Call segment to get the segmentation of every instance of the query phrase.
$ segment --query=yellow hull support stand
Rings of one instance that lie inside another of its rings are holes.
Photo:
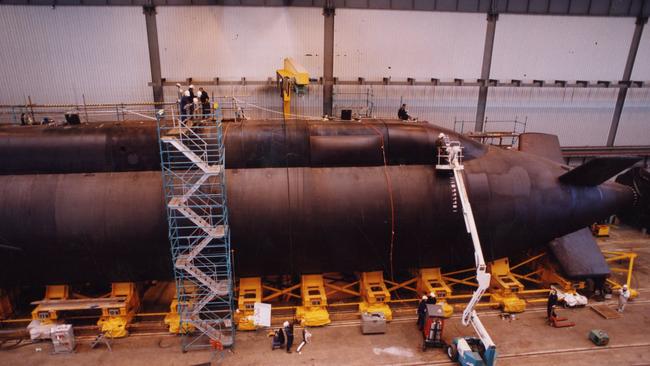
[[[122,300],[117,306],[105,307],[102,308],[102,315],[98,321],[97,324],[106,337],[113,338],[118,338],[125,337],[129,334],[127,328],[133,319],[140,305],[140,300],[136,284],[131,282],[117,282],[112,284],[112,288],[110,298]]]
[[[489,269],[491,273],[490,296],[490,302],[495,303],[499,303],[504,312],[513,313],[519,313],[525,311],[526,307],[526,302],[517,295],[524,290],[523,284],[517,280],[510,270],[509,262],[507,258],[501,258],[489,263]]]
[[[296,318],[299,319],[303,326],[324,326],[331,322],[327,308],[327,298],[324,283],[323,275],[303,275],[301,283],[302,306],[296,308]]]
[[[181,324],[181,320],[180,315],[178,312],[179,305],[178,298],[175,296],[170,305],[170,312],[165,315],[164,322],[169,328],[169,333],[176,334],[183,334],[192,333],[196,328],[190,323],[184,322],[186,323]]]
[[[55,324],[58,320],[58,310],[46,307],[44,303],[52,301],[64,301],[70,299],[70,291],[68,285],[48,285],[46,288],[45,295],[42,301],[39,301],[38,304],[31,314],[33,320],[37,320],[44,325]]]
[[[451,287],[447,285],[447,284],[443,278],[440,268],[421,268],[418,273],[417,286],[416,285],[418,297],[433,292],[436,294],[437,304],[442,306],[444,318],[450,318],[454,310],[453,306],[449,304],[447,299],[452,293]]]
[[[359,305],[359,311],[362,313],[383,313],[386,320],[391,322],[392,318],[392,311],[387,303],[391,301],[391,295],[384,281],[383,272],[379,271],[373,272],[363,272],[361,277],[360,286],[360,292],[362,297],[362,301]]]
[[[235,314],[235,319],[238,330],[243,331],[255,330],[256,326],[253,321],[254,309],[254,303],[262,301],[262,283],[260,277],[251,277],[247,278],[241,278],[239,281],[238,308]]]

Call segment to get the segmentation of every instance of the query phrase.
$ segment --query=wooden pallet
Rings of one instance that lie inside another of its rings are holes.
[[[621,314],[607,305],[601,304],[603,305],[596,305],[590,306],[592,310],[599,314],[601,316],[606,319],[613,319],[620,318]]]

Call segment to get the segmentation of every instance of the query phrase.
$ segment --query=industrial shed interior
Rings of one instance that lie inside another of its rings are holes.
[[[0,0],[0,349],[0,364],[13,365],[497,365],[650,365],[648,282],[650,277],[650,36],[647,0]]]

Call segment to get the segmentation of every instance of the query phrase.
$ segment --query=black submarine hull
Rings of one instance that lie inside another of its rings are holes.
[[[453,136],[458,136],[452,131],[445,130],[425,122],[417,123],[403,123],[394,121],[374,120],[367,122],[334,122],[291,120],[285,122],[261,120],[261,121],[226,122],[223,129],[226,152],[226,167],[230,169],[285,167],[350,167],[392,165],[435,164],[435,142],[441,131]],[[160,155],[156,122],[122,122],[51,127],[47,126],[0,126],[0,175],[142,171],[160,170]],[[468,160],[483,154],[488,148],[472,140],[466,140],[465,156]],[[214,129],[204,125],[202,135],[214,137]]]
[[[449,173],[436,172],[431,164],[357,167],[315,167],[228,169],[226,174],[236,276],[382,270],[396,272],[423,267],[459,268],[473,265],[473,250],[459,210],[453,208]],[[150,280],[172,278],[172,271],[160,172],[125,172],[116,173],[16,175],[0,177],[0,234],[3,254],[0,258],[2,285]],[[576,187],[560,184],[556,179],[564,170],[553,162],[523,153],[490,149],[483,157],[465,162],[465,174],[486,260],[515,255],[543,245],[554,238],[574,231],[631,203],[633,193],[626,187],[614,183],[593,187]]]

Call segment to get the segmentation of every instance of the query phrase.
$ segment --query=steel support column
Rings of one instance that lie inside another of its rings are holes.
[[[323,90],[323,113],[330,116],[332,115],[333,99],[333,88],[334,78],[333,74],[334,54],[334,24],[335,10],[332,1],[326,1],[326,5],[323,9],[324,23],[324,47]]]
[[[153,95],[154,102],[159,103],[164,102],[164,93],[162,84],[161,67],[157,28],[156,17],[156,8],[153,6],[143,6],[143,12],[145,16],[148,45],[150,64]]]
[[[625,67],[622,80],[621,80],[624,85],[619,90],[610,128],[607,140],[607,146],[613,146],[616,136],[621,116],[627,93],[628,86],[636,57],[644,26],[647,23],[648,17],[637,17],[636,24]]]
[[[498,14],[490,12],[487,16],[487,24],[482,67],[481,74],[482,84],[480,87],[477,107],[475,131],[483,131],[484,127],[485,112],[488,92],[488,86],[490,75],[494,41],[496,26],[496,22],[498,18]]]

